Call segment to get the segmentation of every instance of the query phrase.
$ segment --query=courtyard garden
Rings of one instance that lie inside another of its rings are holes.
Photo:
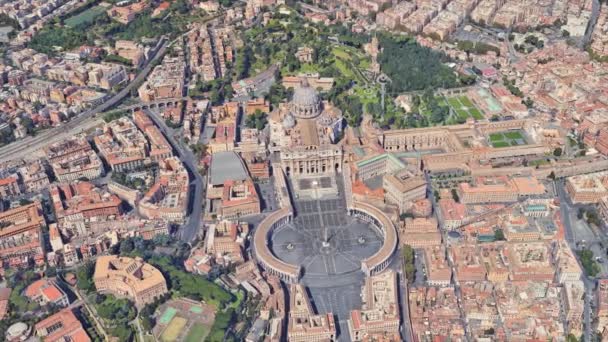
[[[467,120],[469,118],[473,118],[476,120],[480,120],[484,118],[482,113],[472,102],[467,96],[462,95],[460,96],[452,97],[447,99],[447,101],[458,117],[459,121]]]
[[[510,131],[493,133],[489,135],[489,139],[491,144],[494,148],[499,148],[503,147],[516,146],[526,145],[527,143],[522,132],[518,130]]]

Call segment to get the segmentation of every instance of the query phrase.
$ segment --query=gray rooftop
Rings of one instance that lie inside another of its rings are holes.
[[[212,155],[210,170],[210,185],[221,185],[227,180],[244,180],[248,178],[247,172],[239,156],[234,152],[219,152]]]

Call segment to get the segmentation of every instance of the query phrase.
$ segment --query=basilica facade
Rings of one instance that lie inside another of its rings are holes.
[[[270,151],[279,153],[282,167],[286,174],[296,176],[313,176],[342,171],[343,149],[338,141],[344,127],[344,121],[341,111],[327,102],[322,101],[317,92],[305,80],[295,90],[291,102],[279,106],[276,110],[272,112],[269,119],[271,144]]]

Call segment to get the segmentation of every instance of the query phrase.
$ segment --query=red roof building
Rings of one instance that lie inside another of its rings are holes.
[[[26,288],[24,295],[30,300],[36,302],[42,306],[52,303],[52,304],[65,307],[69,305],[69,301],[67,296],[65,292],[56,284],[54,280],[46,279],[41,279],[36,281]]]
[[[71,309],[65,309],[37,323],[35,326],[36,335],[40,337],[45,342],[63,342],[67,341],[74,342],[90,342],[91,340],[81,323]]]

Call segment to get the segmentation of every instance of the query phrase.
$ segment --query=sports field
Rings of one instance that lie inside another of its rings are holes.
[[[456,113],[459,119],[465,120],[471,117],[477,120],[480,120],[484,118],[482,113],[472,102],[467,96],[461,95],[463,96],[452,97],[447,99],[450,106]]]
[[[204,325],[199,323],[194,323],[191,327],[184,341],[187,342],[196,342],[203,341],[210,331],[208,327]]]
[[[82,24],[89,24],[93,22],[98,16],[105,12],[105,8],[101,6],[95,6],[81,13],[71,17],[65,20],[66,25],[73,28]]]
[[[494,133],[490,134],[489,139],[492,146],[496,148],[515,146],[526,145],[527,143],[522,133],[522,132],[518,131],[510,131]]]
[[[159,321],[162,324],[169,324],[169,323],[173,318],[176,315],[177,311],[176,309],[172,307],[168,307],[164,312],[161,317]]]
[[[187,319],[177,316],[171,320],[171,321],[167,327],[166,327],[161,336],[161,340],[167,342],[171,342],[176,341],[182,332],[188,321]]]
[[[199,342],[204,340],[210,332],[215,320],[215,310],[211,305],[183,298],[168,301],[159,307],[157,323],[152,332],[158,341],[167,342]]]

